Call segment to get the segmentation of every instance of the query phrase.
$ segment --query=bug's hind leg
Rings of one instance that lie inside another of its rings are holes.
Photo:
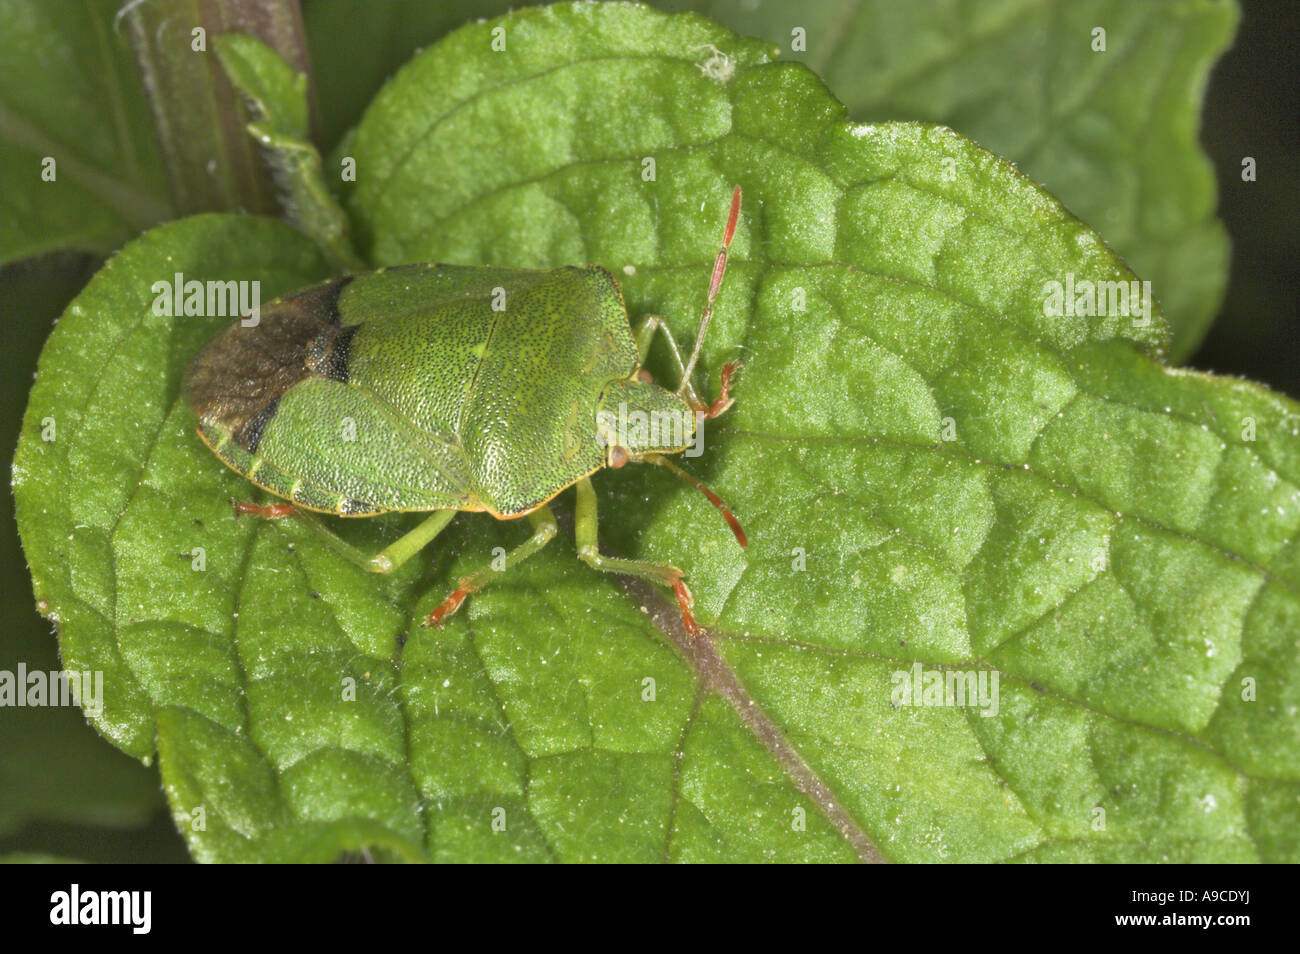
[[[543,505],[527,515],[535,531],[531,537],[504,557],[504,565],[498,569],[495,565],[485,566],[459,579],[456,590],[426,618],[424,626],[438,626],[449,616],[455,613],[468,595],[482,588],[500,574],[538,552],[556,536],[557,530],[555,518],[549,507]]]
[[[458,511],[449,509],[436,511],[406,534],[388,546],[382,552],[365,560],[365,567],[377,573],[390,573],[421,550],[439,533],[444,529]]]
[[[695,637],[700,630],[690,610],[694,600],[685,584],[682,571],[668,564],[606,556],[599,553],[598,532],[597,499],[589,478],[585,478],[576,484],[575,537],[579,558],[592,567],[601,571],[638,577],[673,589],[688,634]]]

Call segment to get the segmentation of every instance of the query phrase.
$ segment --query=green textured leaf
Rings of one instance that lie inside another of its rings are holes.
[[[52,3],[29,0],[8,0],[0,5],[0,171],[0,263],[63,249],[108,253],[142,229],[169,215],[166,187],[144,98],[125,37],[114,28],[114,3]],[[43,178],[46,159],[54,159],[53,182]]]
[[[905,3],[894,0],[759,0],[743,4],[715,1],[683,4],[711,15],[737,31],[782,43],[782,56],[805,62],[818,72],[855,118],[866,120],[919,120],[945,124],[1015,163],[1103,236],[1139,275],[1152,282],[1172,329],[1171,361],[1184,361],[1201,341],[1218,311],[1227,283],[1229,242],[1216,211],[1216,187],[1211,163],[1199,144],[1200,109],[1210,68],[1232,41],[1238,15],[1236,4],[1220,0],[994,0]],[[1093,29],[1105,29],[1106,51],[1094,51]],[[794,28],[804,29],[805,51],[792,49]]]
[[[1133,278],[1100,238],[1010,165],[948,130],[916,124],[852,124],[815,75],[706,20],[608,3],[535,9],[458,30],[415,59],[379,95],[349,144],[359,169],[350,209],[376,265],[419,260],[535,266],[601,262],[621,277],[630,312],[665,314],[684,338],[698,316],[732,185],[742,185],[746,204],[701,370],[712,383],[725,359],[744,358],[735,407],[709,431],[705,457],[685,462],[733,505],[752,541],[743,553],[703,498],[652,467],[597,475],[607,552],[675,562],[687,572],[708,637],[687,641],[664,595],[591,572],[562,540],[471,599],[442,632],[418,626],[462,574],[524,538],[523,527],[469,514],[390,579],[365,575],[298,522],[236,520],[228,503],[253,492],[200,445],[177,391],[186,361],[225,320],[154,317],[150,283],[172,277],[263,280],[263,298],[324,276],[327,265],[297,232],[263,220],[205,215],[154,230],[115,257],[68,310],[45,349],[14,470],[18,517],[38,596],[58,625],[65,660],[106,671],[109,698],[97,728],[128,753],[157,756],[177,824],[200,860],[321,860],[364,850],[391,859],[488,860],[896,860],[1298,860],[1300,820],[1300,557],[1300,407],[1249,383],[1167,369],[1153,359],[1167,338],[1164,317],[1045,317],[1044,282]],[[999,672],[996,706],[895,705],[895,675],[923,671]],[[330,522],[349,543],[375,551],[415,518]],[[59,420],[58,439],[41,441],[41,419]],[[491,50],[493,27],[506,26],[507,50]]]

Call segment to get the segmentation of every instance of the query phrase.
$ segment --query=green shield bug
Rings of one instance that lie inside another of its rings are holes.
[[[601,266],[532,270],[487,266],[409,265],[339,278],[282,297],[264,307],[255,323],[236,322],[201,349],[187,369],[182,390],[199,420],[197,434],[227,466],[290,504],[238,505],[237,511],[277,519],[299,508],[351,518],[400,511],[432,511],[430,517],[363,564],[375,572],[390,572],[428,544],[459,511],[487,512],[497,519],[529,518],[535,533],[494,565],[468,574],[424,623],[437,626],[494,576],[537,552],[557,534],[549,500],[576,485],[575,536],[579,557],[597,570],[638,577],[672,588],[689,634],[698,633],[682,572],[672,565],[605,556],[598,549],[596,496],[589,477],[599,469],[641,461],[665,467],[703,492],[725,516],[742,548],[748,544],[739,524],[717,495],[663,456],[682,452],[698,441],[702,422],[730,408],[729,388],[736,363],[723,367],[720,396],[708,405],[690,383],[721,284],[740,211],[741,189],[736,187],[692,352],[686,361],[662,317],[647,315],[632,329],[617,280]],[[675,391],[657,385],[643,366],[656,331],[664,334],[680,378]]]

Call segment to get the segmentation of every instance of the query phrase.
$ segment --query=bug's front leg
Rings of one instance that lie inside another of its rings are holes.
[[[729,362],[723,369],[720,396],[711,405],[699,396],[690,380],[685,379],[686,364],[675,338],[665,320],[660,315],[648,314],[642,318],[634,332],[635,343],[641,363],[645,363],[655,333],[659,331],[668,343],[682,393],[692,407],[705,412],[706,419],[713,419],[731,407],[733,400],[728,394],[732,378],[739,365],[738,361]]]
[[[467,596],[485,586],[500,574],[539,551],[555,537],[557,530],[555,518],[550,508],[544,505],[527,514],[534,528],[533,536],[506,555],[503,568],[498,569],[492,565],[485,566],[460,579],[455,590],[425,620],[424,626],[440,626],[445,619],[457,611]]]
[[[674,366],[684,395],[693,407],[702,408],[706,406],[694,389],[692,382],[683,378],[685,371],[685,361],[675,338],[665,319],[655,314],[644,315],[633,333],[641,365],[645,364],[656,332],[660,332],[669,346]]]
[[[700,629],[691,612],[693,599],[684,581],[682,571],[671,565],[605,556],[599,553],[597,499],[589,478],[585,478],[576,484],[577,499],[575,509],[575,539],[579,558],[594,568],[606,572],[633,576],[666,586],[673,590],[688,634],[693,637],[699,634]]]

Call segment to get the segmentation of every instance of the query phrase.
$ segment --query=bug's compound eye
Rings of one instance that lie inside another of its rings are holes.
[[[651,384],[655,382],[653,376],[646,368],[641,368],[636,372],[635,377],[637,381],[646,384]]]
[[[629,460],[629,453],[627,449],[620,445],[614,445],[609,452],[609,462],[611,467],[616,469],[621,468],[627,464]]]

